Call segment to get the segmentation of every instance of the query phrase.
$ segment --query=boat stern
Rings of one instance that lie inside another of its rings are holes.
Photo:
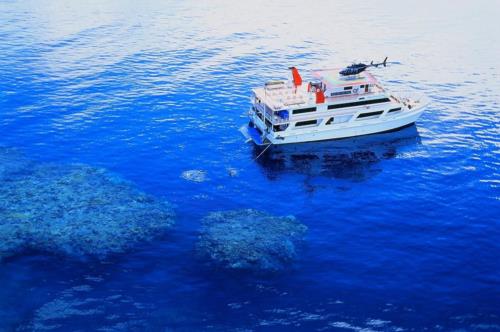
[[[247,143],[248,142],[252,142],[258,146],[262,146],[270,144],[267,140],[257,128],[248,124],[249,125],[241,126],[239,130],[241,134],[245,137]]]

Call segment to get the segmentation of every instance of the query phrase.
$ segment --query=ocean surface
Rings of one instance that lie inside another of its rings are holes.
[[[15,149],[34,161],[62,164],[81,163],[106,169],[130,181],[140,190],[175,204],[176,224],[169,234],[141,244],[103,261],[74,259],[40,252],[24,252],[0,262],[0,331],[500,331],[500,66],[499,3],[495,1],[319,1],[315,2],[225,1],[0,1],[0,146]],[[386,55],[393,64],[372,71],[385,86],[395,90],[415,89],[429,97],[432,103],[415,126],[393,133],[272,149],[255,161],[259,152],[242,138],[237,128],[247,123],[250,89],[272,78],[287,78],[289,66],[298,66],[307,80],[308,70],[346,65],[354,61],[381,61]],[[194,251],[202,218],[211,212],[252,207],[276,215],[294,215],[309,228],[299,260],[285,274],[259,275],[202,269]]]

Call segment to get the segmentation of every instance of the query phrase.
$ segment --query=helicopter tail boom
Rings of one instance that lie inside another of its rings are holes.
[[[376,67],[376,68],[380,65],[384,65],[382,66],[386,67],[388,57],[384,57],[386,58],[382,61],[384,62],[379,63],[375,63],[374,65],[373,61],[371,61],[370,66]]]

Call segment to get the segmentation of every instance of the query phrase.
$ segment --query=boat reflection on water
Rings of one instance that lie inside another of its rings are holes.
[[[309,179],[317,177],[324,177],[342,179],[354,181],[362,181],[382,172],[381,168],[376,166],[380,161],[396,157],[401,151],[415,145],[420,144],[420,137],[415,125],[410,126],[394,132],[337,140],[320,142],[272,146],[257,159],[257,163],[261,166],[269,179],[274,180],[285,174],[304,174]],[[255,146],[253,150],[254,159],[264,150]]]

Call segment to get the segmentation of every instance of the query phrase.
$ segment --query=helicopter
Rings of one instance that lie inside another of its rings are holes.
[[[360,63],[350,65],[339,72],[340,75],[345,76],[356,75],[366,70],[367,68],[372,67],[377,67],[380,65],[384,65],[382,66],[386,67],[388,57],[386,57],[383,62],[374,64],[372,60],[370,64],[366,64]]]

